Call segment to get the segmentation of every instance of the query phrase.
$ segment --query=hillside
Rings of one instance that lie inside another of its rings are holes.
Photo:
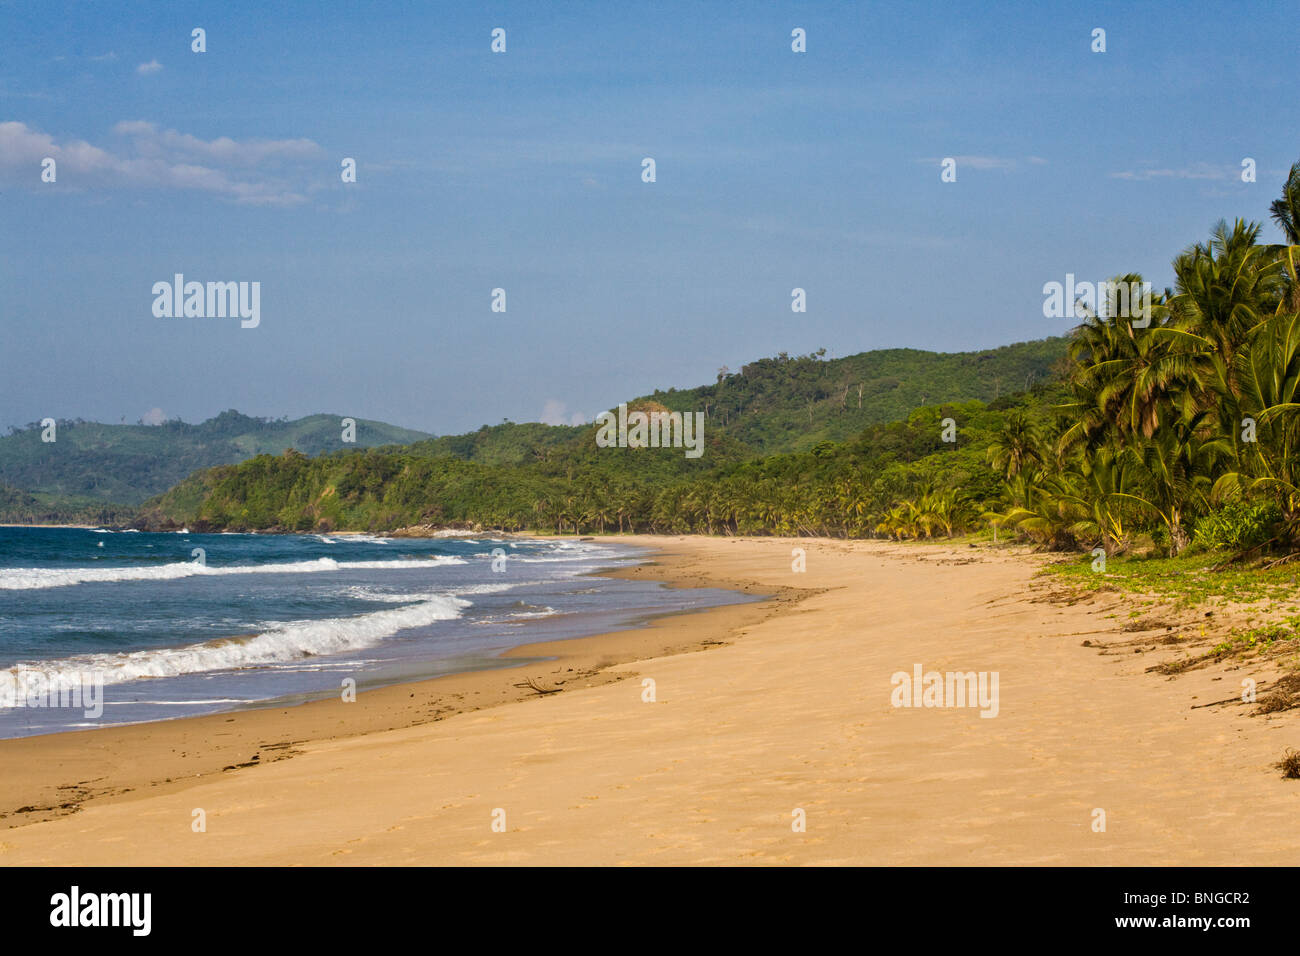
[[[160,425],[116,425],[78,421],[59,421],[55,442],[43,443],[40,425],[30,425],[0,438],[0,486],[23,492],[54,513],[104,504],[135,506],[173,486],[193,472],[218,465],[235,463],[262,454],[278,454],[291,447],[312,455],[347,447],[341,440],[341,416],[319,414],[292,421],[255,418],[230,410],[198,425],[173,420]],[[424,433],[366,420],[356,420],[356,447],[409,443],[430,437]],[[0,501],[0,519],[7,513],[3,505],[29,509],[33,503],[11,497]]]
[[[577,426],[555,426],[538,423],[507,423],[491,426],[485,425],[476,431],[460,435],[438,437],[414,443],[407,449],[411,454],[428,457],[448,456],[495,465],[511,465],[543,460],[555,449],[571,443],[580,435],[586,435],[587,429]]]
[[[139,520],[152,526],[185,525],[275,528],[390,526],[404,522],[475,521],[484,502],[476,483],[501,487],[503,497],[488,509],[499,522],[522,526],[538,518],[542,499],[574,497],[564,488],[597,481],[631,495],[641,504],[624,506],[629,516],[662,488],[765,456],[793,454],[852,439],[871,426],[904,419],[918,407],[989,402],[1051,379],[1064,356],[1067,340],[1055,338],[979,352],[946,354],[907,349],[875,351],[828,361],[820,353],[757,360],[734,373],[723,369],[716,383],[691,389],[670,389],[629,401],[629,406],[705,413],[707,453],[702,460],[595,447],[592,427],[506,422],[461,435],[436,437],[360,420],[355,447],[341,443],[338,417],[321,415],[290,422],[249,418],[232,411],[199,425],[117,426],[78,422],[60,423],[57,445],[41,444],[38,427],[0,438],[0,481],[32,499],[0,502],[0,521],[112,521],[125,508],[148,504]],[[305,511],[276,496],[268,485],[289,493],[295,502],[313,499]],[[388,483],[399,477],[407,491],[393,498]],[[384,454],[360,454],[362,449],[395,445]]]
[[[1040,384],[1027,393],[916,409],[903,420],[869,426],[850,442],[822,442],[805,451],[760,457],[724,432],[706,434],[705,455],[692,461],[674,449],[596,448],[594,425],[576,429],[579,434],[523,464],[492,464],[446,455],[414,454],[415,447],[345,452],[310,458],[292,452],[200,472],[145,506],[137,525],[162,530],[185,526],[195,530],[384,531],[417,525],[481,526],[517,530],[585,532],[615,530],[757,533],[840,533],[871,528],[883,510],[900,496],[959,486],[981,501],[997,498],[998,478],[985,462],[985,448],[1014,412],[1046,417],[1064,395],[1058,386]],[[951,416],[957,423],[956,442],[943,441],[941,421]]]
[[[929,404],[991,401],[1053,379],[1066,353],[1066,338],[1050,338],[978,352],[940,353],[909,349],[878,350],[832,360],[823,359],[823,351],[808,356],[765,358],[720,375],[718,383],[687,389],[668,389],[628,400],[629,406],[651,404],[682,412],[704,411],[711,435],[726,433],[736,456],[804,451],[824,441],[846,441],[870,425],[904,419],[912,410]],[[449,456],[492,465],[520,465],[543,461],[570,445],[590,445],[590,427],[503,423],[461,435],[440,437],[412,444],[409,453],[429,457]]]
[[[940,353],[909,349],[876,350],[829,361],[822,358],[824,350],[809,356],[780,356],[747,364],[737,372],[721,370],[716,384],[683,390],[658,391],[646,397],[676,410],[704,410],[713,429],[721,428],[756,451],[766,453],[801,451],[824,441],[844,441],[871,424],[900,420],[916,408],[940,403],[989,402],[1003,395],[1020,392],[1053,377],[1053,369],[1065,358],[1067,339],[1056,337],[978,352]]]

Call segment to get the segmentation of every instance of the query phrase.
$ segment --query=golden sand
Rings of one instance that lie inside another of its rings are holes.
[[[744,864],[1293,865],[1300,857],[1300,781],[1284,780],[1272,765],[1300,739],[1300,709],[1256,717],[1247,706],[1201,706],[1237,695],[1244,672],[1213,666],[1170,678],[1146,671],[1167,650],[1120,632],[1116,594],[1068,605],[1052,602],[1035,574],[1043,559],[1014,552],[865,542],[691,538],[637,538],[663,550],[656,562],[627,573],[689,585],[728,585],[781,596],[775,601],[665,618],[637,631],[516,650],[516,656],[556,655],[551,661],[364,692],[353,705],[338,701],[0,742],[0,863],[101,865],[360,864]],[[977,707],[891,707],[891,676],[920,664],[926,672],[997,672],[998,716],[983,719]],[[806,549],[807,571],[793,574],[791,548]],[[203,810],[206,832],[193,832],[194,810]]]

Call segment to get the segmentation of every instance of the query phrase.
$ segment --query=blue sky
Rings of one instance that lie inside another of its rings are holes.
[[[1294,5],[1279,3],[567,3],[169,4],[0,2],[0,427],[52,416],[132,422],[154,411],[196,422],[229,407],[270,417],[328,411],[449,434],[501,421],[590,419],[600,410],[658,387],[690,387],[761,356],[825,349],[837,356],[880,347],[974,350],[1064,332],[1068,322],[1043,318],[1043,283],[1140,271],[1159,288],[1171,282],[1169,260],[1223,216],[1267,220],[1267,208],[1300,150],[1294,82]],[[197,281],[260,281],[262,319],[255,330],[228,319],[155,319],[151,286],[180,272]],[[941,158],[957,158],[957,182],[940,182]],[[791,288],[807,290],[808,312],[790,312]],[[40,182],[42,157],[57,159],[57,182]],[[340,182],[342,158],[357,159],[357,183]],[[1242,158],[1257,161],[1258,182],[1240,182]],[[792,28],[807,30],[807,53],[790,51]],[[190,52],[192,28],[206,30],[207,53]],[[506,29],[506,53],[490,52],[492,28]],[[507,312],[491,312],[491,289],[506,289]],[[657,182],[641,182],[642,158],[656,159]],[[1106,53],[1090,51],[1093,28],[1106,29]]]

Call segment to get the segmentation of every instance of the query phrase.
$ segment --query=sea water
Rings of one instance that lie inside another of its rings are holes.
[[[649,615],[752,600],[744,595],[713,589],[674,589],[652,582],[603,577],[592,572],[643,561],[645,549],[589,541],[503,538],[400,539],[379,536],[155,533],[93,529],[0,527],[0,681],[102,681],[102,716],[88,717],[85,708],[66,706],[0,706],[0,738],[169,718],[340,695],[349,677],[359,689],[469,670],[518,665],[521,659],[498,656],[510,647],[635,627]]]

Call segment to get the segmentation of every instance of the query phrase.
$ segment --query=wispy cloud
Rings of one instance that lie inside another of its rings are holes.
[[[1111,178],[1130,180],[1174,179],[1187,180],[1212,180],[1223,179],[1238,175],[1241,169],[1218,166],[1207,163],[1196,163],[1180,168],[1152,168],[1114,172],[1110,174]]]
[[[305,196],[283,181],[283,176],[253,169],[274,162],[309,159],[322,151],[312,140],[303,139],[238,141],[225,137],[209,141],[173,130],[162,130],[155,124],[143,121],[125,121],[113,129],[126,140],[127,150],[102,148],[82,140],[57,142],[53,136],[13,121],[0,123],[0,180],[21,181],[25,172],[28,182],[37,183],[40,163],[46,156],[57,160],[61,184],[71,181],[84,186],[181,189],[209,192],[246,205],[289,205],[305,201]]]
[[[136,73],[140,75],[147,75],[159,72],[163,70],[163,66],[155,59],[137,66]]]
[[[764,216],[751,216],[735,222],[733,227],[757,234],[781,237],[787,240],[806,243],[821,242],[841,244],[847,243],[898,248],[937,249],[954,246],[957,242],[952,237],[902,233],[896,230],[848,229],[831,226],[808,226],[782,217]],[[705,222],[695,217],[687,217],[696,227],[704,228]]]
[[[130,137],[136,149],[145,155],[181,154],[219,164],[246,166],[256,166],[271,158],[308,159],[320,154],[321,148],[310,139],[262,140],[237,141],[228,137],[206,140],[170,129],[161,129],[154,123],[142,120],[121,121],[112,128],[114,133]]]
[[[929,165],[940,165],[944,158],[951,158],[956,160],[958,169],[993,170],[1009,171],[1018,167],[1022,160],[1011,157],[1002,157],[983,155],[959,155],[951,157],[932,157],[917,159],[918,163]],[[1029,156],[1022,161],[1030,165],[1047,165],[1048,161],[1042,157],[1034,156]]]

